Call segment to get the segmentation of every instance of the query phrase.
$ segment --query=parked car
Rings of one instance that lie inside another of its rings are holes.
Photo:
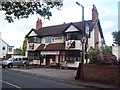
[[[2,68],[8,67],[9,68],[10,68],[14,66],[20,67],[21,66],[27,65],[28,63],[29,62],[27,57],[23,57],[19,56],[21,57],[12,57],[7,60],[2,61]]]

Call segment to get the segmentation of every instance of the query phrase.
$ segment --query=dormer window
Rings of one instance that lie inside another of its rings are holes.
[[[40,37],[34,37],[34,43],[40,43],[41,41]]]
[[[40,43],[41,42],[41,38],[36,36],[31,36],[33,37],[29,37],[28,40],[29,43]]]
[[[79,36],[78,32],[70,32],[66,33],[66,40],[78,40],[79,39],[78,35]]]

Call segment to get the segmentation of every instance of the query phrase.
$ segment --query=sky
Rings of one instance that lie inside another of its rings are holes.
[[[42,21],[43,25],[42,25],[43,27],[55,25],[62,24],[65,22],[65,23],[76,22],[82,21],[82,8],[76,4],[76,1],[80,3],[80,4],[84,6],[84,10],[85,14],[84,19],[87,20],[91,20],[92,18],[92,11],[93,5],[94,3],[97,9],[99,14],[99,18],[103,32],[103,33],[105,40],[106,44],[110,46],[113,42],[113,38],[111,33],[114,31],[118,31],[118,4],[119,0],[84,0],[63,0],[63,8],[62,6],[61,10],[54,9],[50,10],[52,11],[52,17],[48,20],[43,18],[38,15],[33,15],[26,19],[15,20],[14,23],[9,23],[5,20],[4,19],[5,17],[4,12],[0,12],[0,26],[1,38],[7,43],[11,46],[14,46],[14,48],[18,48],[22,47],[23,42],[25,35],[27,35],[32,28],[36,28],[36,22],[39,17]]]

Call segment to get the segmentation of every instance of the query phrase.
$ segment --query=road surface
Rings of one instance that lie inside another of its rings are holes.
[[[7,69],[2,69],[2,80],[0,78],[0,83],[2,82],[2,86],[3,90],[5,89],[7,90],[11,89],[10,90],[16,89],[14,90],[19,89],[23,89],[21,90],[25,89],[26,90],[26,89],[30,90],[30,89],[34,90],[38,89],[36,90],[40,90],[40,88],[48,89],[51,90],[49,89],[54,90],[54,89],[58,90],[61,89],[59,90],[63,89],[61,90],[65,89],[63,90],[68,89],[74,90],[78,90],[82,89],[80,90],[87,88],[85,89],[94,90],[99,90],[101,89],[90,88],[81,86],[73,85],[65,83],[59,82],[53,80],[49,80],[47,79],[34,76],[26,74],[20,73],[22,72],[17,72],[13,70]]]
[[[44,79],[28,75],[18,72],[16,73],[15,71],[8,69],[3,69],[2,72],[2,88],[84,88],[84,87],[72,85],[59,82],[58,82],[51,80]]]

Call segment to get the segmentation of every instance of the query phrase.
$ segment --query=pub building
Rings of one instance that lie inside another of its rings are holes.
[[[40,65],[49,66],[51,66],[55,64],[55,62],[58,66],[60,62],[67,61],[67,65],[70,67],[72,67],[77,68],[79,63],[81,63],[82,55],[82,49],[83,33],[84,31],[85,43],[85,52],[86,52],[90,49],[91,45],[93,48],[100,48],[104,43],[101,42],[104,42],[104,38],[100,23],[100,21],[98,17],[98,13],[95,5],[93,5],[92,14],[92,20],[85,20],[84,23],[84,28],[83,25],[83,21],[79,22],[64,23],[59,25],[55,25],[46,27],[42,27],[42,22],[38,17],[38,20],[36,22],[36,29],[31,29],[31,30],[26,36],[27,40],[28,38],[27,47],[27,55],[30,61],[31,60],[35,60],[40,62]],[[99,41],[100,43],[98,43]],[[86,63],[85,61],[84,63]]]

